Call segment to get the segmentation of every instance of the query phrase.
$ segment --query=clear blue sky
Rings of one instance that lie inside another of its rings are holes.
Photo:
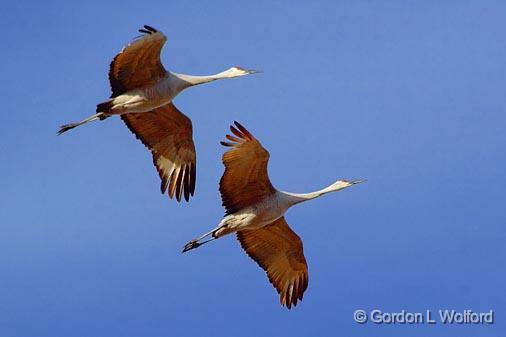
[[[367,335],[412,336],[505,336],[506,328],[505,258],[506,122],[506,4],[502,1],[358,1],[256,2],[121,1],[116,4],[93,0],[78,4],[71,1],[6,2],[2,6],[0,25],[2,34],[0,141],[0,336],[5,337],[32,336],[283,336],[358,336]],[[79,128],[61,137],[56,137],[57,126],[93,114],[95,105],[109,96],[108,63],[143,23],[157,27],[169,37],[161,59],[169,70],[194,74],[214,73],[234,65],[264,70],[263,74],[235,80],[222,81],[188,90],[174,100],[178,107],[192,118],[198,157],[197,196],[188,204],[179,204],[159,195],[159,181],[149,154],[117,118]],[[217,186],[222,173],[220,141],[233,119],[243,122],[271,152],[270,177],[278,188],[299,193],[319,189],[340,178],[367,178],[369,182],[294,208],[287,213],[287,220],[303,240],[310,271],[310,285],[301,304],[291,311],[283,308],[261,269],[245,255],[232,235],[183,256],[180,252],[185,242],[217,224],[223,214]],[[496,324],[485,326],[357,325],[351,316],[356,309],[392,311],[452,309],[496,312]]]

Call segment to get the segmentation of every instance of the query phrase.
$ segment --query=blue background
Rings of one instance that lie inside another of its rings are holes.
[[[123,1],[119,2],[13,1],[2,4],[0,26],[2,34],[0,141],[0,336],[8,336],[269,336],[380,335],[419,336],[504,336],[506,303],[505,239],[506,139],[506,43],[506,4],[502,1],[309,1],[303,2],[247,1],[180,2]],[[79,120],[93,113],[96,104],[109,96],[107,73],[110,60],[132,38],[143,23],[157,27],[169,37],[161,58],[170,71],[208,75],[236,65],[264,70],[263,74],[192,88],[175,99],[175,104],[193,120],[198,159],[197,195],[189,204],[172,201],[159,194],[159,180],[151,162],[151,156],[117,118],[84,126],[58,138],[55,133],[61,123]],[[310,284],[303,301],[291,312],[281,307],[262,270],[243,253],[232,235],[184,255],[179,252],[186,241],[215,226],[223,214],[217,185],[223,170],[219,143],[233,119],[245,124],[271,153],[270,178],[279,189],[302,193],[321,188],[340,178],[368,178],[368,182],[289,210],[286,220],[302,238],[310,271]],[[442,309],[496,311],[495,325],[359,325],[352,320],[355,309],[421,312]]]

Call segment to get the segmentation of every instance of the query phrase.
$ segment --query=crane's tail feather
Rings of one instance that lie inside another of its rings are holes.
[[[87,123],[96,120],[103,120],[110,116],[104,114],[103,112],[99,112],[79,122],[66,124],[61,126],[59,132],[58,130],[57,134],[60,135],[76,127]]]
[[[110,99],[106,101],[98,104],[97,103],[96,109],[96,113],[105,112],[110,112],[113,106],[113,99]]]

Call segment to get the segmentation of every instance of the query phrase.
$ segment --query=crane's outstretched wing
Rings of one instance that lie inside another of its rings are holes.
[[[259,229],[245,230],[237,232],[237,237],[242,247],[251,258],[257,262],[259,266],[265,270],[269,280],[276,289],[280,296],[280,303],[290,309],[292,305],[296,306],[298,300],[302,300],[304,291],[308,288],[308,270],[306,261],[303,252],[303,247],[302,242],[298,235],[290,229],[284,217],[282,217],[272,223]]]
[[[270,181],[268,175],[267,168],[269,157],[268,151],[264,149],[258,140],[238,122],[234,122],[235,126],[231,126],[230,129],[235,136],[229,135],[225,137],[232,142],[221,142],[221,144],[232,148],[223,155],[222,159],[225,166],[225,171],[220,181],[220,191],[223,205],[226,209],[226,215],[231,214],[256,203],[260,201],[265,197],[276,192]]]
[[[112,92],[111,97],[115,97],[124,93],[130,90],[140,88],[154,84],[165,75],[166,71],[160,60],[160,52],[167,39],[164,34],[149,26],[145,25],[143,29],[138,30],[144,34],[122,49],[120,53],[116,55],[110,65],[109,78]]]
[[[121,117],[127,126],[145,146],[151,150],[153,157],[153,162],[157,169],[161,180],[161,192],[164,193],[168,188],[168,194],[171,199],[175,195],[177,200],[180,201],[183,194],[186,201],[194,194],[196,178],[196,156],[194,144],[192,138],[192,127],[191,120],[181,112],[171,103],[148,112],[123,114]]]

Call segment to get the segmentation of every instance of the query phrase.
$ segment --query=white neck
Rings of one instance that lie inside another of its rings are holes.
[[[337,182],[327,187],[317,191],[306,193],[300,193],[280,192],[287,197],[287,201],[290,207],[296,204],[317,198],[328,193],[339,191],[352,185],[351,183],[344,181],[337,181]]]
[[[217,80],[221,79],[232,78],[242,76],[246,74],[236,72],[231,68],[216,74],[210,75],[199,76],[182,74],[172,72],[172,74],[178,78],[186,83],[186,87],[188,87],[206,83]]]

